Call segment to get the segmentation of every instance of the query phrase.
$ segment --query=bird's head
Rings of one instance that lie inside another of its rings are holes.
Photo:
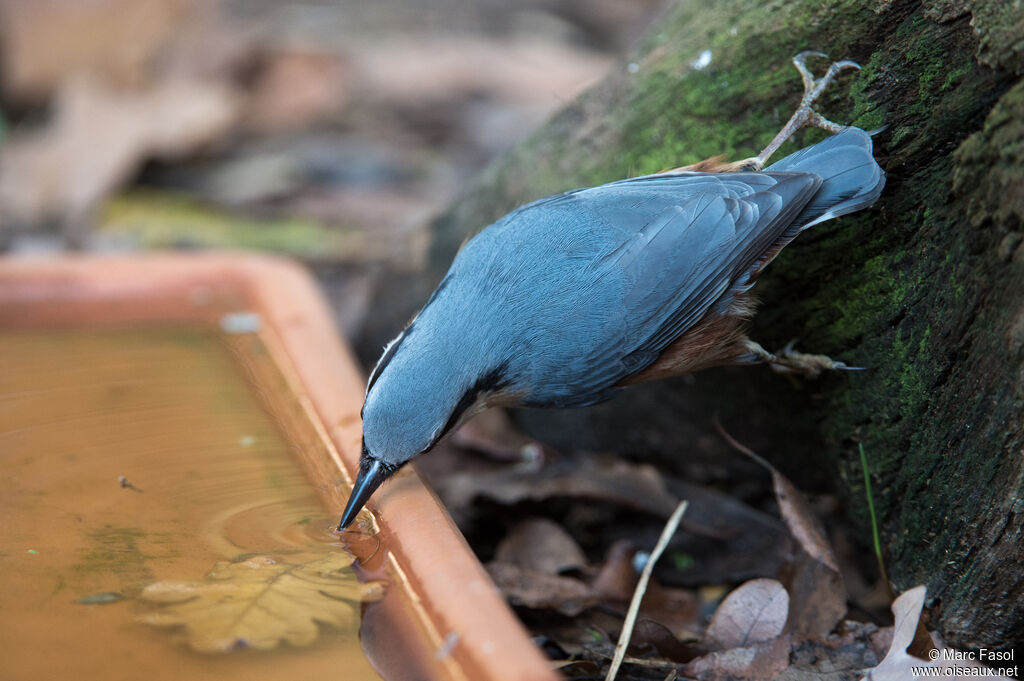
[[[475,345],[457,333],[430,334],[419,318],[388,346],[370,377],[362,412],[363,440],[358,474],[338,529],[343,529],[352,523],[360,510],[381,484],[413,458],[432,449],[437,442],[467,419],[485,408],[494,397],[502,394],[508,384],[506,363],[489,363],[474,352]]]

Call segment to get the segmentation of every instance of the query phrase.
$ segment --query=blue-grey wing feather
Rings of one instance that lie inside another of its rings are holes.
[[[513,345],[510,371],[519,371],[522,384],[530,387],[524,403],[569,406],[603,400],[620,380],[646,367],[670,344],[695,323],[773,245],[813,195],[822,180],[811,174],[783,172],[722,174],[680,173],[642,177],[564,194],[524,206],[481,233],[458,256],[449,274],[462,280],[448,289],[473,297],[482,315],[503,314],[504,342]],[[458,302],[441,296],[433,307],[446,308]],[[475,315],[474,310],[463,310],[463,318]]]

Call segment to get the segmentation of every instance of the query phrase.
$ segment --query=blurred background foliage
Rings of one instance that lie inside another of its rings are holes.
[[[314,267],[349,337],[357,337],[375,290],[418,273],[426,259],[428,221],[457,196],[491,159],[514,145],[603,74],[657,13],[663,0],[532,0],[508,4],[497,0],[381,0],[376,2],[243,0],[0,0],[0,251],[22,255],[71,249],[100,252],[160,249],[244,248],[297,256]]]

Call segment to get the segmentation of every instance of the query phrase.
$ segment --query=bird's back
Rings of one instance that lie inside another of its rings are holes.
[[[524,404],[573,407],[609,397],[619,382],[655,362],[662,351],[690,329],[712,308],[751,283],[753,274],[804,227],[870,205],[880,193],[885,178],[871,154],[870,136],[852,127],[783,160],[763,172],[661,174],[625,180],[543,199],[514,211],[472,239],[454,261],[445,286],[423,310],[431,324],[485,346],[484,351],[505,364],[510,383],[519,387]]]

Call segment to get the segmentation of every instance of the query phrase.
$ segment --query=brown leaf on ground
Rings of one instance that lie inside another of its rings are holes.
[[[539,461],[544,453],[544,446],[521,431],[512,421],[505,410],[501,408],[491,408],[473,417],[452,435],[452,443],[460,447],[475,450],[502,461]]]
[[[449,508],[468,508],[475,497],[484,497],[508,505],[524,501],[542,501],[557,497],[590,499],[649,513],[661,517],[669,517],[678,502],[666,489],[660,473],[652,466],[631,463],[616,459],[612,460],[588,457],[573,461],[561,461],[546,465],[539,471],[523,471],[511,467],[489,472],[456,472],[437,479],[435,486]]]
[[[639,612],[645,618],[665,627],[677,639],[697,636],[702,628],[700,600],[692,590],[666,587],[653,580],[649,584]],[[629,540],[618,540],[612,544],[597,574],[590,583],[591,588],[603,603],[624,613],[632,597],[639,578],[632,561],[637,550]],[[673,657],[666,652],[665,657]]]
[[[602,516],[592,530],[609,538],[606,546],[622,537],[653,545],[659,528],[624,517],[609,525],[608,518],[619,515],[616,509],[639,510],[667,519],[679,497],[693,501],[681,524],[683,531],[673,539],[658,573],[664,581],[691,588],[706,583],[740,582],[757,577],[777,574],[781,566],[792,557],[793,542],[783,522],[726,494],[704,486],[680,483],[652,467],[580,452],[572,452],[546,457],[539,470],[530,467],[502,465],[444,441],[430,455],[417,461],[418,468],[429,480],[461,528],[480,527],[480,513],[489,513],[494,505],[480,501],[494,501],[507,506],[567,498],[587,501],[576,509],[594,509]],[[575,527],[565,523],[574,537],[589,531],[578,519]]]
[[[786,586],[790,596],[789,618],[787,624],[787,630],[795,634],[801,634],[820,638],[828,635],[840,621],[846,612],[846,593],[840,573],[834,570],[826,564],[809,556],[802,551],[798,551],[792,562],[783,569],[780,578]]]
[[[0,43],[4,47],[0,70],[6,96],[22,100],[46,100],[71,73],[99,75],[120,84],[136,85],[147,80],[153,63],[174,39],[189,16],[197,14],[200,4],[197,0],[93,0],[89,2],[69,2],[65,0],[0,0]]]
[[[497,562],[510,564],[530,570],[551,574],[558,574],[567,570],[584,568],[587,562],[583,551],[572,537],[558,524],[550,520],[542,518],[531,518],[517,524],[502,541],[498,546],[495,556]]]
[[[668,627],[656,620],[641,616],[636,622],[630,641],[631,648],[641,649],[648,646],[655,649],[661,657],[681,663],[689,662],[699,656],[701,652],[699,648],[691,642],[684,642]]]
[[[587,585],[576,579],[523,568],[516,565],[494,561],[487,564],[486,569],[499,589],[513,605],[537,609],[553,609],[572,618],[587,608],[597,603],[598,599]]]
[[[775,493],[781,515],[794,538],[809,556],[824,563],[838,573],[838,562],[822,527],[803,495],[797,490],[795,486],[768,461],[729,435],[720,424],[716,423],[717,428],[722,436],[736,449],[767,469],[771,474]]]
[[[381,582],[361,584],[349,568],[354,560],[348,552],[334,551],[300,564],[289,563],[267,556],[256,556],[242,562],[220,562],[199,582],[164,581],[151,584],[143,590],[140,598],[163,606],[160,610],[141,616],[140,621],[159,626],[185,626],[190,647],[201,652],[225,652],[241,648],[271,649],[284,642],[294,646],[306,646],[314,642],[318,634],[317,623],[346,627],[357,626],[361,602],[380,598],[384,593]]]
[[[867,641],[868,635],[863,631],[857,631],[846,637],[831,637],[826,640],[807,640],[794,642],[790,654],[788,666],[774,681],[820,681],[826,679],[830,681],[858,681],[864,669],[877,664],[878,658]],[[862,625],[867,628],[873,625]]]
[[[903,681],[914,678],[914,668],[922,669],[927,668],[936,670],[936,676],[952,677],[974,675],[985,675],[980,673],[972,674],[964,673],[966,668],[986,670],[985,666],[975,661],[966,659],[956,659],[957,651],[944,647],[940,648],[931,643],[925,653],[929,659],[921,659],[908,653],[908,649],[920,641],[921,615],[926,595],[926,587],[918,586],[903,593],[892,603],[892,610],[895,620],[893,631],[892,643],[884,659],[873,669],[869,670],[863,681]]]
[[[717,609],[705,634],[705,642],[708,648],[722,650],[746,646],[772,640],[781,635],[788,616],[789,596],[781,583],[771,579],[756,579],[745,583],[729,594]]]
[[[697,639],[703,627],[703,619],[701,615],[701,602],[693,590],[667,587],[652,581],[649,586],[643,603],[640,610],[641,615],[666,627],[679,639]]]
[[[171,78],[143,91],[114,89],[89,79],[70,80],[62,89],[56,103],[54,120],[47,129],[32,133],[12,134],[0,154],[0,211],[6,218],[31,223],[54,217],[73,222],[86,216],[105,195],[130,176],[146,159],[154,157],[170,158],[191,152],[225,132],[236,118],[238,103],[232,91],[220,84],[187,78]]]
[[[252,130],[265,133],[300,128],[337,112],[347,103],[350,71],[336,55],[309,51],[283,50],[266,55],[246,107],[245,124]]]
[[[847,592],[835,553],[817,517],[802,493],[770,463],[731,437],[719,425],[719,431],[734,447],[767,469],[772,477],[773,487],[781,516],[799,547],[790,564],[783,569],[782,576],[791,598],[788,630],[794,633],[823,637],[829,633],[846,613]]]
[[[685,673],[701,681],[772,681],[788,667],[791,642],[789,634],[747,645],[710,653],[694,660],[685,667]]]
[[[525,37],[507,39],[445,36],[437,39],[393,39],[375,42],[371,49],[357,44],[350,49],[361,88],[366,89],[366,96],[419,106],[443,100],[449,101],[459,93],[484,93],[498,99],[527,105],[548,101],[558,93],[576,93],[603,75],[610,64],[607,56],[546,40]],[[536,64],[546,64],[544,70],[538,70]]]
[[[675,538],[668,552],[668,558],[688,555],[693,558],[686,570],[676,574],[687,585],[698,585],[745,581],[752,578],[776,574],[792,556],[793,542],[784,523],[775,517],[753,508],[726,494],[708,487],[672,481],[671,492],[692,502],[681,525],[689,534]]]
[[[838,574],[839,567],[833,550],[820,523],[804,497],[789,480],[776,469],[769,465],[769,469],[772,475],[773,485],[782,518],[802,549],[812,558],[822,563]]]
[[[630,540],[616,540],[609,548],[604,561],[600,567],[597,574],[591,582],[591,587],[604,601],[627,603],[632,597],[639,578],[633,563],[633,558],[636,552],[636,548]]]

